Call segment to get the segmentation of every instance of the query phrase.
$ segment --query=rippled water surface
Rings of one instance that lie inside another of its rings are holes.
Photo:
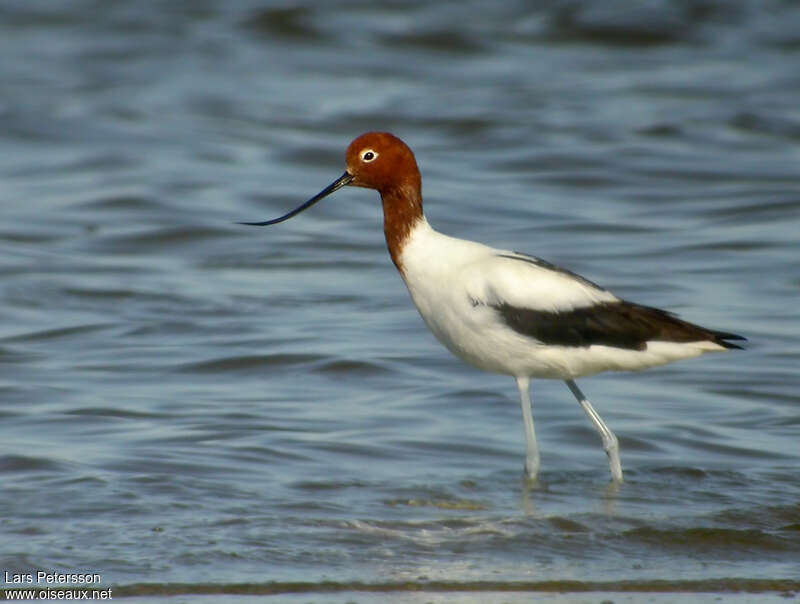
[[[800,7],[777,0],[611,1],[481,2],[123,2],[18,0],[0,4],[0,192],[0,570],[22,574],[45,570],[100,573],[103,584],[145,602],[194,593],[245,602],[245,595],[282,594],[286,601],[524,601],[532,591],[561,602],[599,601],[611,591],[615,601],[687,601],[742,590],[732,601],[765,601],[800,590],[800,312]],[[378,198],[373,191],[347,188],[293,221],[268,229],[243,228],[234,221],[270,219],[298,205],[340,175],[349,139],[369,129],[391,130],[412,145],[422,169],[428,219],[446,233],[543,256],[641,303],[668,308],[693,321],[748,336],[748,349],[633,374],[602,375],[579,382],[619,438],[627,481],[620,489],[609,488],[607,462],[594,432],[562,382],[533,382],[534,410],[544,465],[539,486],[522,481],[523,439],[516,389],[509,378],[479,372],[450,357],[423,325],[385,251]]]

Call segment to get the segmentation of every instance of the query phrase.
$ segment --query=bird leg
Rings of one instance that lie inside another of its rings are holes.
[[[623,483],[623,474],[620,461],[618,440],[615,435],[608,427],[573,380],[569,379],[564,381],[576,398],[602,439],[603,447],[609,458],[609,464],[613,482],[618,483]]]
[[[529,387],[530,379],[526,376],[516,378],[516,382],[520,396],[520,400],[523,418],[523,424],[526,443],[526,450],[525,471],[528,478],[535,479],[538,473],[540,461],[532,414]]]

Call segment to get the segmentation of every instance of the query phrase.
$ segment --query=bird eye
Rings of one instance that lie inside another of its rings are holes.
[[[365,149],[367,150],[362,151],[360,155],[362,161],[368,163],[374,161],[378,157],[378,153],[370,149]]]

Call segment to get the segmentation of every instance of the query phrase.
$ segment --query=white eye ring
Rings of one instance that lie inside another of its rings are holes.
[[[368,148],[361,151],[359,155],[362,162],[369,163],[373,161],[378,158],[379,154],[373,150]]]

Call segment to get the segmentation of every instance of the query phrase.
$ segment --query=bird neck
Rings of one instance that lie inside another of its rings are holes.
[[[402,257],[402,251],[416,225],[425,219],[423,212],[421,191],[419,187],[407,186],[381,191],[381,196],[384,215],[384,232],[389,252],[393,262],[399,271],[403,274]]]

